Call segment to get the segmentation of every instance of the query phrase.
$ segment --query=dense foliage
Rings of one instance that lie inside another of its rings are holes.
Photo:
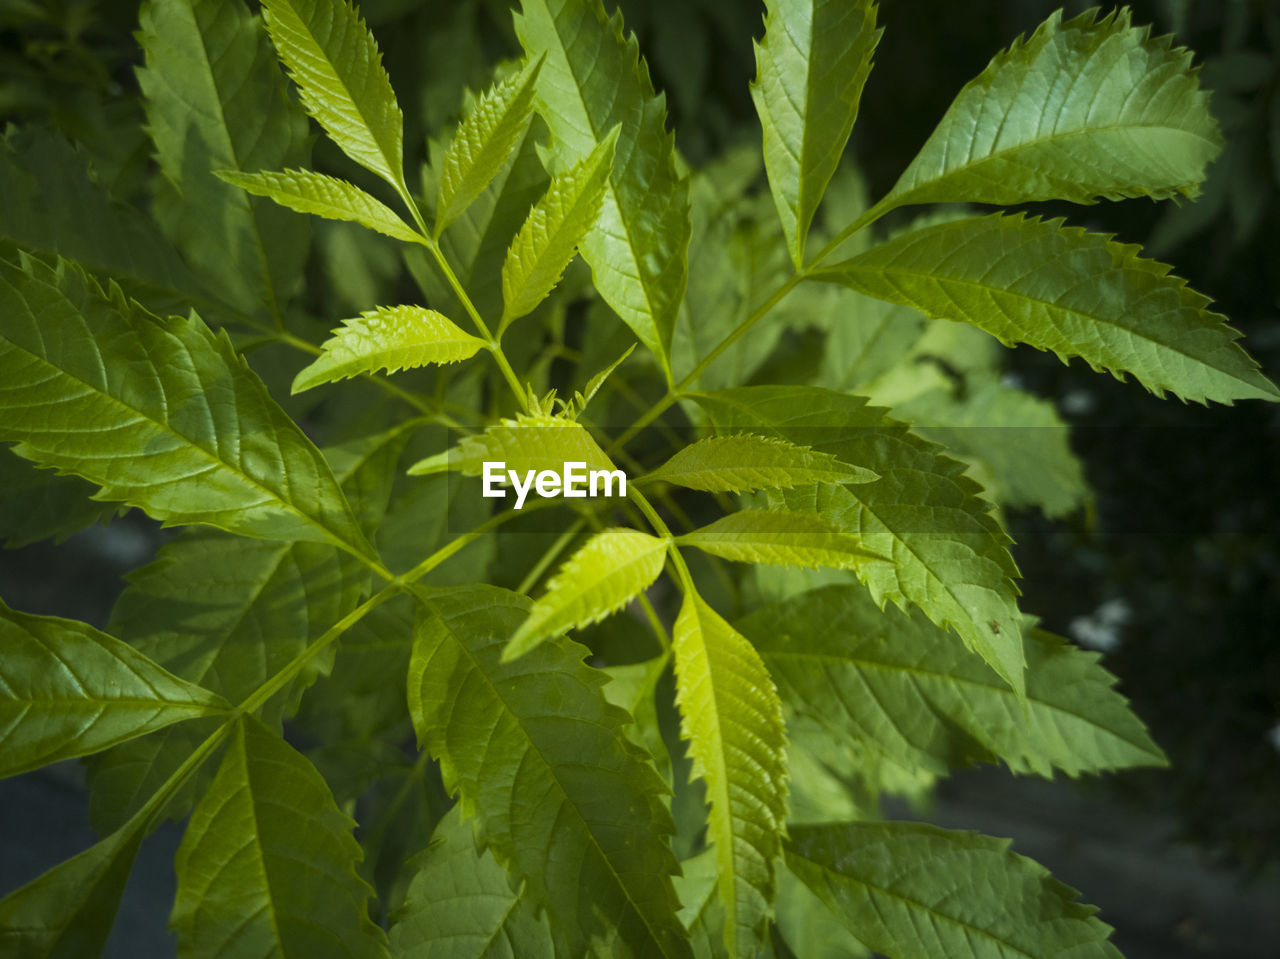
[[[0,901],[0,942],[11,955],[92,955],[102,947],[138,844],[166,817],[187,817],[171,923],[182,955],[946,955],[1115,955],[1093,910],[1002,840],[878,817],[880,794],[920,795],[948,768],[997,760],[1016,773],[1079,775],[1166,761],[1095,657],[1042,630],[1022,611],[1001,510],[1028,505],[1061,517],[1089,498],[1054,406],[1000,379],[1001,344],[1024,343],[1198,403],[1280,398],[1207,299],[1135,247],[1052,218],[961,205],[1194,197],[1222,141],[1187,51],[1132,24],[1128,12],[1051,17],[966,84],[897,182],[874,204],[846,151],[881,34],[870,0],[770,1],[749,90],[764,140],[713,148],[690,169],[634,37],[594,0],[529,0],[514,15],[515,58],[485,68],[472,8],[438,17],[439,77],[402,108],[372,33],[344,0],[265,0],[260,14],[225,0],[153,0],[140,10],[138,92],[109,133],[87,120],[77,143],[37,123],[10,126],[0,147],[0,419],[10,543],[63,535],[128,506],[183,530],[131,579],[106,629],[0,607],[0,774],[89,755],[92,816],[103,840]],[[629,476],[626,499],[532,499],[519,511],[480,496],[485,461],[526,472],[576,462]],[[448,116],[466,81],[477,82],[455,125]]]

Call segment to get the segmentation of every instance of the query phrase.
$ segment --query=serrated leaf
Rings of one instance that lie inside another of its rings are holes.
[[[181,956],[326,955],[349,957],[387,957],[383,931],[369,920],[366,903],[372,891],[354,871],[362,853],[352,834],[355,823],[338,809],[325,782],[312,764],[257,720],[246,716],[236,724],[217,774],[193,812],[176,855],[177,891],[171,920]]]
[[[209,309],[229,319],[235,312],[233,307],[212,306],[215,299],[153,222],[135,208],[114,202],[93,176],[85,158],[66,140],[45,130],[11,125],[0,139],[0,240],[52,260],[60,255],[75,260],[92,273],[116,279],[130,295],[159,310]]]
[[[0,410],[0,438],[15,442],[18,455],[102,485],[95,498],[137,506],[167,524],[204,523],[248,536],[328,542],[367,555],[369,548],[324,458],[274,401],[225,336],[214,335],[196,315],[159,322],[114,290],[109,297],[73,266],[61,261],[55,269],[25,257],[23,268],[0,262]]]
[[[764,938],[766,921],[771,917],[776,885],[775,867],[780,858],[786,818],[785,732],[780,701],[770,675],[752,645],[694,593],[687,593],[673,631],[677,692],[684,736],[689,740],[694,774],[706,782],[709,806],[708,837],[717,852],[719,897],[725,911],[724,934],[729,956],[752,956]]]
[[[490,88],[478,99],[457,129],[446,153],[439,181],[434,232],[436,237],[477,199],[506,163],[516,142],[524,131],[533,109],[534,84],[542,61],[535,61]]]
[[[559,949],[570,955],[585,955],[590,938],[616,933],[620,955],[690,957],[670,878],[678,867],[666,840],[675,830],[663,801],[664,786],[639,749],[627,741],[622,729],[627,714],[608,704],[599,690],[606,677],[582,664],[586,649],[561,638],[547,641],[516,661],[500,663],[500,651],[527,613],[527,599],[486,585],[446,590],[417,591],[424,602],[409,675],[409,701],[420,743],[439,759],[446,789],[460,793],[464,815],[478,814],[482,839],[515,878],[524,880],[528,894],[547,909]]]
[[[599,215],[618,133],[616,127],[581,161],[553,178],[547,192],[535,205],[509,248],[502,272],[504,305],[500,328],[531,312],[553,289]]]
[[[51,537],[60,542],[75,533],[98,522],[106,522],[119,512],[119,506],[90,500],[95,488],[77,477],[57,475],[51,471],[38,469],[34,464],[15,455],[0,451],[0,544],[5,548],[19,548]]]
[[[796,268],[803,265],[805,241],[815,213],[847,143],[857,115],[862,90],[871,69],[871,59],[882,32],[875,26],[876,6],[873,0],[767,0],[764,39],[755,44],[757,75],[750,89],[763,129],[764,157],[770,185]]]
[[[538,155],[538,143],[546,137],[546,125],[536,115],[514,144],[509,159],[482,193],[444,232],[439,240],[441,249],[481,316],[498,316],[503,309],[501,273],[509,245],[535,202],[541,197],[550,181]],[[454,291],[427,249],[405,249],[406,262],[430,303],[435,304],[445,312],[460,316],[465,312]],[[433,166],[424,167],[424,190],[434,192],[430,176],[443,161],[444,147],[434,140],[428,143]]]
[[[406,191],[403,170],[403,118],[373,36],[348,0],[262,0],[268,30],[280,56],[300,90],[303,105],[335,144],[357,163],[386,180],[403,195]]]
[[[442,818],[433,835],[430,847],[409,866],[413,871],[403,908],[390,932],[391,952],[399,959],[555,959],[554,945],[545,915],[538,915],[530,902],[513,891],[506,873],[489,852],[477,850],[472,827],[462,822],[457,805]]]
[[[289,209],[335,220],[355,222],[367,228],[407,243],[421,243],[423,238],[397,214],[383,203],[353,184],[338,178],[300,169],[247,173],[229,170],[217,170],[217,177],[256,196],[266,197]]]
[[[735,561],[790,566],[853,569],[869,561],[889,561],[886,557],[863,548],[857,538],[843,533],[840,528],[815,513],[744,509],[729,514],[707,525],[677,538],[678,544],[695,546],[703,551]]]
[[[1208,163],[1220,152],[1223,142],[1186,48],[1174,47],[1169,36],[1150,38],[1150,28],[1132,28],[1127,8],[1097,19],[1093,10],[1063,23],[1061,11],[1053,13],[1030,38],[997,55],[979,77],[967,84],[883,203],[888,205],[956,201],[1010,204],[1052,199],[1084,203],[1138,196],[1196,196]]]
[[[947,390],[933,390],[894,406],[895,413],[910,421],[919,434],[946,447],[952,454],[969,462],[974,475],[1000,505],[1017,508],[1036,504],[1051,518],[1069,513],[1091,498],[1081,464],[1070,448],[1068,426],[1051,402],[1019,389],[1008,388],[993,379],[967,377],[962,400]]]
[[[1280,399],[1280,391],[1258,372],[1257,365],[1235,342],[1239,334],[1226,325],[1225,318],[1206,309],[1210,301],[1170,275],[1168,265],[1138,257],[1139,248],[1051,220],[997,214],[942,223],[903,234],[817,274],[821,280],[842,283],[868,295],[910,306],[934,318],[967,321],[1009,344],[1020,341],[1055,353],[1064,360],[1081,355],[1096,369],[1105,368],[1118,376],[1128,371],[1159,397],[1167,389],[1187,400]]]
[[[1112,929],[1094,917],[1097,908],[1077,903],[1077,893],[1051,877],[1041,865],[1009,851],[1009,841],[969,832],[951,831],[920,823],[882,822],[792,827],[787,849],[787,866],[873,951],[895,956],[1022,957],[1037,959],[1069,955],[1121,959],[1118,951],[1106,941]]]
[[[600,0],[526,0],[515,18],[517,36],[530,59],[546,56],[537,84],[536,107],[552,132],[552,149],[561,169],[588,156],[618,123],[621,127],[601,214],[582,245],[582,257],[592,268],[595,287],[606,301],[656,357],[663,370],[670,374],[669,352],[673,327],[688,278],[689,206],[688,183],[676,173],[673,137],[665,130],[665,98],[655,94],[635,38],[624,34],[621,15],[607,16]]]
[[[843,486],[811,486],[769,494],[792,511],[815,511],[847,533],[858,535],[861,545],[893,561],[862,564],[854,570],[878,603],[916,604],[937,624],[954,628],[968,647],[981,655],[1020,695],[1024,689],[1021,621],[1013,578],[1019,574],[1007,548],[1010,540],[992,516],[978,486],[962,474],[964,466],[860,398],[811,387],[751,387],[690,395],[720,428],[775,435],[876,471],[881,478],[871,483]],[[989,623],[1000,623],[1000,632],[993,635]]]
[[[0,778],[25,772],[57,761],[93,753],[184,720],[220,715],[231,707],[217,694],[180,679],[122,641],[78,621],[20,613],[0,604]]]
[[[391,372],[434,364],[454,363],[467,359],[486,346],[485,341],[467,333],[438,311],[416,306],[400,305],[364,311],[360,317],[346,320],[322,346],[323,354],[297,374],[292,386],[293,395],[322,384],[366,373]]]
[[[633,529],[617,528],[603,531],[595,535],[564,563],[548,584],[546,592],[534,605],[529,617],[521,626],[502,653],[504,661],[520,656],[548,637],[598,621],[619,609],[653,583],[661,573],[666,559],[667,541]]]
[[[246,540],[211,531],[189,530],[164,546],[153,562],[132,574],[112,613],[109,629],[143,654],[188,681],[200,684],[234,703],[240,703],[351,609],[368,583],[368,574],[352,560],[327,545]],[[172,727],[149,737],[120,746],[90,761],[90,821],[100,832],[116,828],[132,815],[181,763],[209,730],[197,722]],[[262,720],[274,726],[295,709],[298,698],[325,665],[318,661],[259,710]],[[179,793],[168,815],[183,816],[208,782],[198,775]]]
[[[260,21],[243,4],[212,0],[152,0],[141,7],[139,40],[146,54],[146,66],[138,70],[138,83],[144,95],[148,132],[155,145],[159,165],[172,189],[161,192],[157,206],[170,223],[172,235],[201,274],[249,314],[265,311],[269,319],[278,319],[301,274],[308,248],[308,223],[251,198],[219,181],[212,171],[270,168],[306,163],[310,152],[306,116],[289,94]]]
[[[480,433],[464,437],[454,449],[420,461],[409,468],[409,475],[423,475],[445,469],[456,469],[469,476],[481,475],[484,462],[505,462],[508,469],[522,474],[547,470],[562,472],[565,463],[582,462],[588,470],[614,470],[613,465],[587,430],[574,420],[561,416],[519,414],[513,419],[505,419]]]
[[[1038,629],[1027,634],[1026,710],[1009,688],[921,614],[878,609],[864,588],[850,584],[827,586],[757,610],[736,625],[754,641],[791,711],[824,727],[834,740],[867,743],[890,758],[941,774],[951,767],[1001,758],[1013,772],[1052,776],[1055,766],[1072,776],[1134,766],[1165,766],[1165,756],[1114,688],[1115,678],[1099,665],[1097,654],[1082,651]]]
[[[819,453],[779,438],[744,433],[704,438],[682,448],[665,463],[644,477],[644,482],[661,481],[692,489],[710,492],[740,492],[774,488],[784,488],[817,483],[847,483],[870,482],[878,477],[872,470],[839,462],[831,454]]]

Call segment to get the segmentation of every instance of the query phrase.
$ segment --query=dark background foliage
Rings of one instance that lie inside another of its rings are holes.
[[[1203,856],[1254,880],[1275,879],[1280,851],[1280,408],[1261,404],[1205,408],[1154,398],[1141,389],[1023,347],[1009,355],[1009,374],[1060,405],[1097,496],[1093,511],[1051,523],[1033,511],[1010,516],[1028,609],[1055,632],[1082,637],[1081,623],[1106,603],[1129,612],[1104,660],[1173,762],[1171,770],[1118,775],[1081,787],[1130,804],[1143,815],[1168,817]],[[1038,209],[1143,245],[1218,303],[1272,379],[1280,378],[1280,202],[1280,7],[1265,0],[1170,0],[1133,3],[1135,18],[1195,49],[1228,143],[1197,205],[1141,202]],[[54,126],[81,145],[100,180],[120,199],[144,195],[149,166],[135,81],[137,4],[128,0],[0,0],[0,122]],[[876,197],[888,189],[958,92],[1012,36],[1031,30],[1059,4],[1046,0],[884,0],[879,15],[885,29],[854,137],[854,151]],[[750,38],[760,33],[760,8],[738,0],[626,0],[623,10],[648,54],[656,85],[667,90],[679,146],[693,166],[730,144],[760,136],[746,87],[754,72]],[[506,2],[421,3],[416,0],[368,0],[361,8],[381,40],[396,89],[421,91],[420,109],[406,117],[406,145],[424,155],[423,135],[455,120],[463,89],[483,83],[488,63],[515,50]],[[123,571],[142,563],[163,535],[134,515],[110,537],[97,528],[60,547],[42,544],[0,554],[0,595],[19,608],[104,621]],[[396,264],[371,264],[392,283],[408,282]],[[317,145],[320,166],[343,164]],[[1088,4],[1066,3],[1068,16]]]

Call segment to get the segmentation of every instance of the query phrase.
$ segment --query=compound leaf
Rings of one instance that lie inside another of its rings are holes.
[[[299,88],[306,111],[318,121],[330,139],[357,163],[386,180],[402,194],[406,193],[403,169],[403,117],[374,39],[357,12],[346,0],[263,0],[267,28],[281,58]]]
[[[298,373],[292,385],[292,393],[296,394],[319,385],[366,373],[382,371],[392,372],[429,365],[459,362],[469,358],[486,345],[484,341],[467,333],[438,311],[411,305],[400,305],[364,311],[360,317],[346,320],[322,346],[322,355]]]
[[[944,830],[924,823],[866,822],[829,825],[793,825],[785,856],[790,870],[818,895],[855,936],[875,952],[896,956],[944,956],[968,959],[983,957],[1022,957],[1091,956],[1119,959],[1120,953],[1106,941],[1111,928],[1094,917],[1097,908],[1076,902],[1078,893],[1051,877],[1041,865],[1009,851],[1009,841],[967,832]]]
[[[461,821],[457,805],[444,816],[434,832],[429,848],[409,866],[414,871],[406,895],[406,903],[390,933],[392,952],[399,959],[554,959],[554,944],[545,916],[537,915],[531,903],[513,891],[505,871],[489,852],[477,850],[472,828]]]
[[[290,96],[260,21],[242,4],[211,0],[152,0],[141,7],[139,40],[146,53],[146,65],[137,72],[147,111],[147,130],[154,143],[160,167],[173,190],[161,195],[172,209],[172,235],[202,273],[251,315],[266,306],[270,317],[282,316],[284,302],[296,286],[308,248],[308,223],[251,198],[215,178],[213,171],[269,168],[305,163],[310,152],[306,116]]]
[[[221,170],[216,173],[221,179],[252,194],[269,198],[281,205],[295,211],[322,216],[329,219],[355,222],[369,229],[408,243],[421,243],[423,238],[397,214],[379,200],[347,181],[306,170],[296,169],[254,173]]]
[[[183,720],[222,714],[231,707],[219,695],[178,678],[124,642],[77,621],[19,613],[0,603],[0,756],[0,777],[18,774],[59,760],[88,755]]]
[[[109,628],[138,651],[188,681],[202,685],[234,703],[241,702],[300,653],[355,604],[369,577],[355,561],[327,545],[246,540],[209,530],[189,530],[163,547],[153,562],[133,573],[112,614]],[[165,781],[209,730],[199,722],[174,726],[146,738],[125,744],[93,759],[89,768],[91,823],[102,832],[118,827]],[[268,702],[258,713],[265,723],[276,725],[295,708],[298,697],[325,664],[318,662]],[[197,775],[177,797],[167,814],[183,816],[208,781]]]
[[[456,131],[446,153],[439,181],[434,232],[436,237],[477,199],[506,163],[517,141],[527,126],[533,107],[534,85],[541,63],[537,61],[493,86],[477,100]]]
[[[815,513],[745,509],[733,513],[678,538],[679,544],[695,546],[711,554],[735,561],[790,566],[854,569],[870,561],[888,561],[885,557],[864,548],[856,538],[843,532],[839,527]]]
[[[347,957],[387,957],[383,931],[369,920],[366,905],[372,891],[354,870],[363,853],[352,834],[355,823],[337,807],[326,783],[311,763],[257,720],[246,716],[236,724],[215,779],[194,810],[175,858],[177,891],[171,920],[182,956],[221,957],[252,955],[329,955]]]
[[[954,201],[1008,204],[1054,199],[1090,204],[1100,198],[1196,196],[1208,163],[1220,152],[1223,142],[1186,48],[1172,46],[1172,37],[1150,38],[1150,28],[1132,28],[1127,8],[1096,19],[1096,9],[1064,22],[1058,10],[1025,41],[1020,40],[994,58],[982,74],[964,88],[883,203],[889,205]]]
[[[1131,373],[1157,396],[1168,390],[1187,400],[1279,399],[1280,391],[1258,372],[1257,365],[1235,342],[1239,334],[1226,325],[1225,318],[1206,309],[1209,300],[1168,274],[1169,266],[1138,257],[1139,248],[1051,220],[997,214],[942,223],[906,233],[820,272],[821,279],[842,283],[864,293],[915,308],[931,317],[967,321],[1009,344],[1020,341],[1062,357],[1082,356],[1096,369]]]
[[[608,17],[600,0],[526,0],[515,19],[517,36],[530,59],[546,56],[537,83],[536,107],[551,130],[554,155],[561,169],[589,155],[617,125],[621,127],[600,215],[581,247],[583,258],[591,266],[595,285],[601,296],[654,354],[663,370],[670,375],[670,346],[675,320],[688,278],[687,252],[690,234],[688,181],[677,174],[673,137],[665,130],[665,97],[656,94],[634,36],[625,35],[620,12]]]
[[[763,129],[765,166],[793,261],[798,269],[803,263],[806,237],[814,215],[843,152],[856,119],[862,90],[871,69],[871,59],[882,32],[875,26],[876,8],[874,0],[767,0],[764,39],[755,45],[757,76],[750,89]]]
[[[705,780],[709,805],[708,836],[716,851],[719,895],[725,911],[724,930],[729,956],[754,955],[762,940],[773,907],[777,863],[781,855],[786,816],[785,728],[776,688],[756,650],[695,593],[687,593],[673,632],[678,701],[684,737],[689,740],[694,774]]]
[[[1113,686],[1116,679],[1098,664],[1097,654],[1083,651],[1039,630],[1027,633],[1026,709],[1009,688],[918,611],[879,610],[864,588],[851,584],[826,586],[757,610],[736,625],[754,641],[791,711],[822,726],[835,740],[867,743],[890,758],[941,774],[951,767],[1000,758],[1015,772],[1052,776],[1054,766],[1072,776],[1134,766],[1163,766],[1167,760]]]
[[[504,305],[500,328],[531,312],[553,289],[599,215],[617,136],[616,127],[586,158],[553,178],[547,191],[530,212],[508,251],[502,272]]]
[[[775,435],[874,470],[881,478],[870,483],[843,486],[815,485],[768,494],[791,510],[816,512],[849,534],[857,534],[861,546],[893,560],[859,565],[854,570],[878,603],[916,604],[937,624],[954,628],[968,647],[981,655],[1020,695],[1024,689],[1021,617],[1016,604],[1016,567],[1008,551],[1009,539],[990,514],[990,504],[980,497],[980,488],[963,474],[964,466],[860,398],[817,388],[761,386],[690,394],[719,428]],[[1000,633],[992,633],[991,622],[999,623]]]
[[[55,269],[26,257],[21,268],[0,262],[0,369],[2,376],[0,438],[18,442],[14,452],[38,463],[79,475],[103,487],[95,498],[137,506],[167,524],[204,523],[248,536],[328,542],[367,555],[369,547],[323,456],[271,398],[266,388],[236,353],[226,335],[214,335],[195,314],[159,322],[114,289],[109,297],[73,265],[61,261]]]
[[[530,615],[513,637],[503,653],[504,661],[522,655],[547,637],[595,622],[614,612],[648,587],[661,573],[666,557],[667,541],[632,529],[617,528],[603,531],[595,535],[564,563],[548,584],[546,592],[534,605]]]
[[[710,492],[741,492],[772,488],[785,488],[818,483],[846,483],[869,482],[878,478],[873,471],[839,462],[833,456],[796,445],[780,438],[744,433],[704,438],[682,448],[665,463],[644,477],[644,482],[661,481],[692,489]]]
[[[485,585],[418,592],[422,604],[409,678],[410,707],[420,743],[439,759],[446,789],[460,793],[464,815],[478,814],[483,840],[514,877],[524,881],[527,894],[546,908],[561,951],[569,955],[585,955],[590,938],[613,934],[636,956],[690,957],[671,879],[678,866],[667,844],[674,827],[663,801],[664,785],[639,748],[629,743],[622,729],[628,715],[608,704],[600,690],[605,675],[584,665],[585,648],[564,639],[550,639],[517,660],[501,663],[500,652],[526,615],[529,601],[516,594]]]

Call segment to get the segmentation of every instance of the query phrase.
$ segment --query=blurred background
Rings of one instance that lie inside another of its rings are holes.
[[[1073,428],[1072,442],[1096,495],[1092,509],[1051,521],[1034,510],[1008,514],[1027,609],[1049,629],[1099,651],[1173,766],[1078,782],[1014,779],[998,768],[964,772],[942,783],[931,809],[891,811],[1014,838],[1016,850],[1039,860],[1099,907],[1128,957],[1280,956],[1280,654],[1280,408],[1257,403],[1207,408],[1154,398],[1142,389],[1023,347],[1008,354],[1008,376],[1054,402]],[[1037,210],[1142,246],[1217,302],[1272,380],[1280,376],[1280,4],[1266,0],[1153,0],[1133,4],[1134,18],[1192,48],[1228,144],[1196,204],[1133,202],[1082,207],[1037,205]],[[137,3],[126,0],[0,0],[0,123],[52,125],[93,151],[110,186],[125,196],[145,180],[150,162],[136,111]],[[1060,4],[1042,0],[884,0],[879,16],[885,30],[851,147],[875,197],[888,190],[962,86],[1019,33],[1029,32]],[[629,0],[621,5],[668,100],[680,150],[695,168],[729,145],[760,137],[747,87],[754,73],[750,39],[761,32],[762,6],[737,0]],[[370,0],[360,7],[383,45],[394,86],[425,91],[418,113],[407,117],[406,144],[452,121],[463,87],[483,84],[488,63],[515,50],[506,4]],[[61,542],[28,543],[0,467],[0,532],[11,547],[0,552],[0,596],[17,608],[105,623],[124,573],[144,563],[166,536],[136,512]],[[78,767],[72,763],[0,783],[0,895],[92,843]],[[173,888],[171,857],[181,831],[170,823],[143,847],[109,954],[165,956],[174,948],[164,928]],[[68,530],[94,516],[67,515]],[[1089,5],[1065,3],[1068,16]]]

